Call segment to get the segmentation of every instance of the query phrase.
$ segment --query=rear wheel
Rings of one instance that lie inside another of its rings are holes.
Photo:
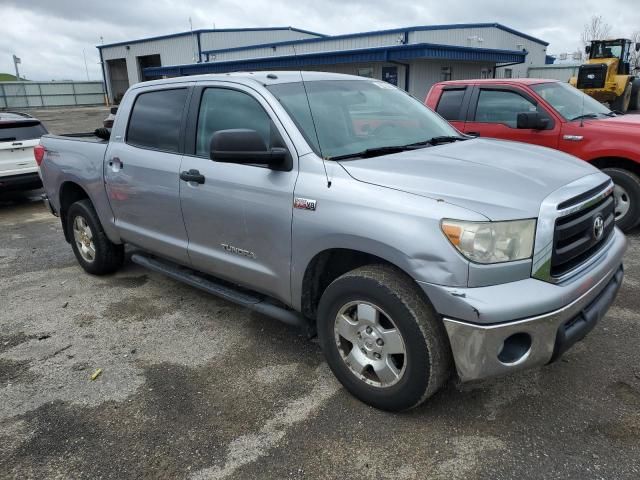
[[[89,200],[81,200],[72,204],[69,208],[66,215],[67,229],[70,235],[72,248],[78,261],[85,271],[92,274],[101,275],[113,273],[124,263],[124,246],[112,243],[107,237],[103,230],[94,208]]]
[[[631,102],[632,92],[632,85],[630,81],[626,87],[622,95],[616,98],[611,104],[611,109],[617,111],[621,112],[626,113],[629,108]]]
[[[377,408],[392,411],[404,410],[418,405],[438,390],[450,376],[452,363],[449,343],[443,324],[417,286],[403,273],[392,267],[384,265],[369,265],[349,272],[336,279],[324,292],[318,308],[318,336],[330,368],[345,387],[357,398]]]
[[[625,232],[627,232],[634,228],[640,221],[640,178],[633,173],[627,170],[619,168],[607,168],[602,171],[610,176],[614,183],[615,215],[616,223],[619,228]]]

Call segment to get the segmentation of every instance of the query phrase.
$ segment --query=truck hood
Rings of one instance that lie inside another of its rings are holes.
[[[556,150],[516,142],[486,139],[476,139],[377,157],[343,161],[339,162],[351,177],[357,180],[451,203],[477,212],[492,220],[507,220],[538,217],[541,201],[555,190],[581,177],[595,173],[596,169],[585,162]]]
[[[614,117],[602,118],[590,120],[586,123],[592,124],[593,123],[599,127],[604,126],[624,128],[640,128],[640,114],[626,114]]]

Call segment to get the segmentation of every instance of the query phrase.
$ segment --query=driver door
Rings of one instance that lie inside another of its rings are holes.
[[[502,87],[481,87],[477,86],[472,97],[467,121],[464,126],[464,132],[470,134],[478,134],[482,137],[496,138],[540,145],[552,148],[558,148],[559,127],[552,117],[535,100],[518,89],[506,86]],[[518,113],[538,112],[549,118],[549,126],[546,130],[523,129],[517,129],[517,119]]]
[[[192,97],[187,134],[187,153],[183,158],[180,171],[197,170],[204,178],[204,184],[180,180],[180,194],[183,216],[188,236],[188,250],[192,265],[197,269],[238,284],[245,285],[288,303],[291,297],[290,286],[291,232],[293,209],[293,192],[298,173],[297,158],[293,145],[269,105],[253,90],[245,86],[226,83],[197,87]],[[277,171],[261,165],[216,162],[209,158],[209,145],[214,132],[229,129],[249,129],[257,131],[264,138],[266,146],[283,140],[293,160],[293,168],[288,171]]]

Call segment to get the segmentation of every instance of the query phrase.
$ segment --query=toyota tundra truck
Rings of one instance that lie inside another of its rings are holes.
[[[614,222],[613,183],[609,177],[587,163],[564,153],[525,144],[464,136],[420,102],[386,82],[353,76],[308,72],[257,72],[164,79],[133,85],[124,96],[111,130],[83,138],[46,135],[35,152],[46,192],[45,203],[61,220],[64,234],[82,268],[94,276],[112,273],[123,264],[126,244],[135,263],[254,310],[316,333],[330,367],[349,392],[370,405],[393,412],[414,407],[432,395],[454,374],[465,382],[552,363],[596,325],[613,302],[622,281],[626,239]]]
[[[571,85],[554,80],[516,78],[450,81],[437,83],[429,91],[425,103],[448,120],[460,131],[472,135],[524,142],[557,149],[578,157],[590,163],[611,177],[614,182],[615,215],[617,226],[627,233],[640,223],[640,115],[611,111],[605,106]]]

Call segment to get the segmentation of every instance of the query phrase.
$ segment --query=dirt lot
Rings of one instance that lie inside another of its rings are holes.
[[[291,328],[129,263],[116,276],[90,277],[80,269],[62,235],[59,220],[48,214],[34,195],[0,195],[0,478],[185,478],[198,479],[301,478],[432,479],[519,478],[640,479],[640,244],[640,231],[630,236],[626,280],[614,307],[595,330],[554,365],[504,378],[463,385],[452,383],[423,406],[406,414],[388,414],[365,406],[342,389],[328,371],[318,345]],[[82,113],[81,127],[100,122],[105,110]],[[52,131],[78,130],[68,127],[49,125]],[[90,377],[100,367],[102,374],[93,382]]]

